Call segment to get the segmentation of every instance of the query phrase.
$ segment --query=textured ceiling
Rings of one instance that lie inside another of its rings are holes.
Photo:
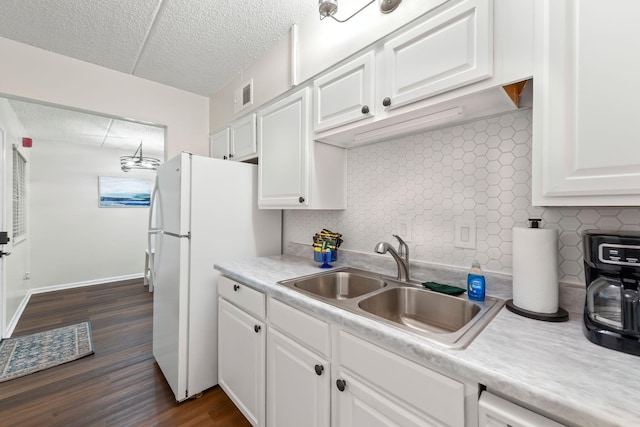
[[[206,96],[213,94],[269,48],[306,14],[317,10],[317,0],[284,0],[278,3],[264,0],[0,0],[0,36],[74,58]],[[10,104],[21,121],[28,135],[36,140],[52,140],[134,150],[142,140],[145,152],[162,154],[164,146],[164,129],[19,101],[11,100]]]
[[[0,36],[195,93],[209,97],[269,48],[306,14],[317,11],[317,0],[285,0],[278,2],[265,0],[17,0],[0,0]]]
[[[32,138],[37,143],[51,141],[80,144],[112,149],[121,149],[133,153],[142,141],[144,154],[150,154],[161,157],[164,151],[164,128],[119,120],[27,102],[15,100],[8,101],[21,122],[28,136]]]

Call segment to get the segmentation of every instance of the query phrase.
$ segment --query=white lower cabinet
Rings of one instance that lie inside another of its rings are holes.
[[[545,417],[485,391],[481,394],[479,405],[479,427],[563,427],[563,425],[549,419]]]
[[[330,367],[329,362],[273,328],[269,328],[267,337],[267,408],[268,426],[281,427],[328,427],[330,423]]]
[[[252,289],[229,280],[225,278],[221,278],[219,285],[220,296],[219,300],[218,335],[218,356],[219,384],[225,392],[253,426],[265,426],[265,368],[266,346],[266,324],[246,310],[250,310],[264,295]],[[238,305],[233,304],[222,296],[227,296]],[[232,286],[231,290],[226,289],[227,282]],[[264,310],[264,299],[262,299],[262,310]]]
[[[340,427],[391,426],[455,426],[460,427],[475,425],[476,413],[477,384],[455,380],[397,355],[341,329],[337,334],[337,361],[338,365],[333,392],[335,396],[335,425]]]
[[[330,359],[330,327],[328,323],[274,299],[269,299],[268,312],[269,329],[267,344],[267,426],[272,427],[321,427],[330,425],[330,384],[331,378]]]
[[[219,384],[253,426],[284,427],[324,427],[429,426],[478,427],[478,384],[445,375],[407,359],[347,331],[337,324],[331,323],[272,298],[266,300],[265,295],[240,283],[221,276],[219,283]]]
[[[338,381],[343,382],[343,391],[336,393],[335,405],[335,426],[348,427],[418,426],[433,425],[427,423],[416,414],[408,410],[405,406],[392,401],[385,395],[384,391],[368,385],[357,377],[352,375],[346,370],[340,370]]]

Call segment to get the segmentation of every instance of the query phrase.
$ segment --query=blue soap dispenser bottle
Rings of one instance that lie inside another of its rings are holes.
[[[469,300],[481,301],[485,301],[485,293],[486,283],[484,275],[479,262],[476,260],[474,260],[470,271],[467,277],[467,292]]]

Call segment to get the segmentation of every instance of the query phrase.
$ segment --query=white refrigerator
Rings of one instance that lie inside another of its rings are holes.
[[[214,263],[227,259],[243,257],[281,254],[281,210],[259,210],[257,206],[257,166],[250,164],[221,160],[182,153],[158,167],[149,220],[149,247],[152,254],[150,264],[153,293],[153,354],[177,400],[182,401],[217,384],[217,276]]]

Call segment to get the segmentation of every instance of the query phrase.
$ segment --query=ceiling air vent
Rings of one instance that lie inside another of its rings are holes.
[[[243,84],[240,88],[236,89],[234,97],[234,112],[237,113],[241,111],[249,106],[253,104],[253,78],[247,82],[248,83]]]

